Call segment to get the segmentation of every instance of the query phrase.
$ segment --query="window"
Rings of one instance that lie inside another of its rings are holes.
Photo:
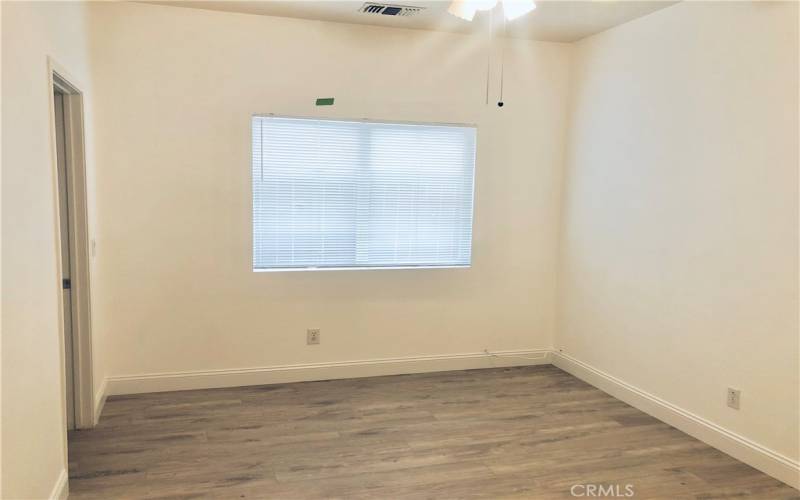
[[[253,270],[349,268],[467,267],[471,261],[472,214],[476,132],[474,127],[461,126],[304,119],[264,116],[254,116],[252,122],[253,234]]]

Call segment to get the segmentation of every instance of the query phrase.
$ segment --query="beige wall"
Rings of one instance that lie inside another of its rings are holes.
[[[559,349],[576,358],[791,459],[798,460],[798,215],[798,3],[685,2],[585,40],[576,45],[563,229]],[[742,389],[741,411],[726,408],[724,395],[728,386]]]
[[[76,3],[30,3],[2,2],[2,377],[2,498],[47,498],[66,468],[65,423],[60,332],[60,285],[57,270],[57,236],[54,169],[51,143],[47,56],[51,56],[86,93],[88,173],[91,181],[93,169],[90,80],[86,5]]]
[[[105,4],[96,7],[96,55],[99,177],[98,264],[108,278],[97,306],[110,321],[102,323],[109,338],[109,374],[113,376],[477,352],[481,351],[549,348],[553,344],[558,194],[563,151],[569,46],[517,41],[506,50],[505,108],[485,105],[486,60],[482,37],[255,16],[139,4]],[[471,269],[253,273],[251,269],[250,114],[270,112],[287,115],[478,123],[473,265]],[[322,345],[307,347],[305,329],[322,328]],[[334,108],[314,108],[315,97],[335,96]]]

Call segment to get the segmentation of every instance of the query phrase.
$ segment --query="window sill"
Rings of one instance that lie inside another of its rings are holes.
[[[435,265],[413,266],[395,266],[373,267],[308,267],[286,268],[253,268],[254,273],[290,272],[313,271],[357,271],[374,270],[429,269],[449,269],[470,268],[471,264],[463,265]]]

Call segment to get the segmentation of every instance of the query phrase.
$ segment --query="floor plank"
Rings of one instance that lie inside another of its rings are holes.
[[[448,372],[110,397],[96,429],[69,433],[70,499],[155,498],[354,498],[407,499],[442,498],[575,498],[570,491],[574,485],[616,486],[623,495],[630,484],[636,498],[703,499],[731,498],[800,499],[799,492],[643,413],[552,366],[541,366]]]

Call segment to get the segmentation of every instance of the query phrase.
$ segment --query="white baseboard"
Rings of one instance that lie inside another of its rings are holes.
[[[50,494],[49,499],[52,500],[66,500],[68,496],[68,475],[67,471],[62,469],[62,470]]]
[[[791,459],[666,401],[563,353],[553,352],[552,363],[559,368],[611,395],[660,420],[753,467],[795,488],[800,489],[800,463]]]
[[[493,351],[493,357],[483,352],[442,355],[390,358],[324,363],[301,364],[251,368],[149,374],[109,377],[104,385],[106,395],[114,395],[242,386],[321,380],[339,379],[469,369],[545,364],[549,364],[551,349],[535,350]]]
[[[107,396],[107,389],[108,379],[102,379],[100,386],[94,396],[94,406],[93,423],[95,426],[98,424],[102,410],[105,404]]]

